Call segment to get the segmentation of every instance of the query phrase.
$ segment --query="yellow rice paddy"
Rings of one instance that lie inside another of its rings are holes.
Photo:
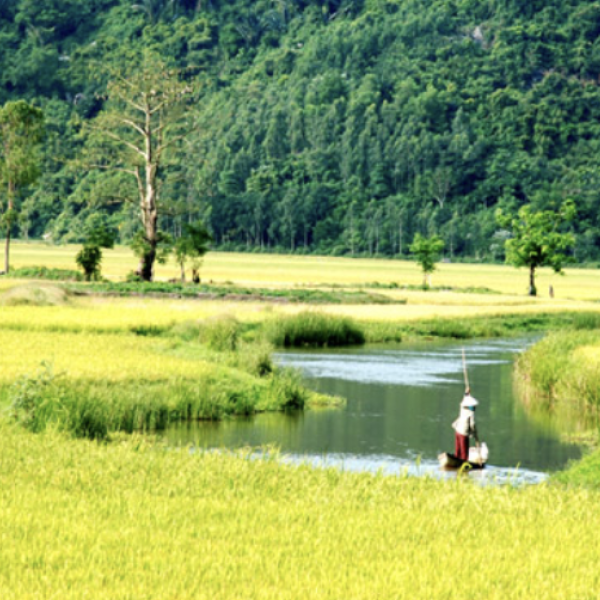
[[[164,448],[148,439],[135,437],[105,444],[69,439],[51,431],[39,436],[16,428],[0,415],[0,597],[5,600],[53,599],[134,600],[250,600],[525,599],[536,598],[570,600],[597,598],[600,588],[600,493],[543,485],[523,489],[479,487],[466,478],[451,482],[357,474],[280,465],[277,461]],[[37,370],[42,359],[73,378],[114,381],[188,377],[213,365],[173,355],[168,341],[131,335],[130,328],[163,325],[228,313],[246,321],[266,319],[271,313],[303,310],[303,306],[249,302],[87,298],[54,307],[0,307],[0,385],[7,386],[19,375]],[[558,298],[529,299],[525,295],[526,274],[504,267],[441,265],[433,284],[496,289],[500,295],[400,291],[384,291],[407,300],[406,305],[322,306],[323,310],[367,320],[396,320],[560,310],[591,310],[600,294],[594,271],[572,271],[563,279],[540,276],[540,290],[552,280]],[[360,286],[374,281],[418,284],[422,278],[415,264],[407,262],[211,254],[206,257],[203,278],[251,285],[344,284]],[[14,245],[14,266],[39,265],[72,269],[75,248]],[[120,248],[106,255],[104,275],[118,280],[136,264],[128,250]],[[158,269],[159,277],[177,276],[174,266]],[[599,350],[589,346],[579,351],[596,361]],[[1,279],[0,291],[21,282]]]
[[[221,283],[229,281],[239,285],[286,287],[335,284],[359,286],[375,282],[405,285],[421,285],[422,275],[417,264],[409,261],[374,259],[356,259],[341,257],[296,256],[209,252],[205,257],[201,271],[203,281]],[[437,271],[433,274],[432,285],[462,288],[485,287],[503,294],[525,296],[527,292],[528,272],[503,265],[459,264],[439,263]],[[556,300],[600,300],[600,277],[595,270],[566,269],[566,276],[555,275],[550,269],[540,269],[537,278],[540,298],[548,298],[549,286],[553,286]],[[40,243],[30,244],[13,244],[11,255],[13,268],[44,265],[51,268],[75,269],[74,257],[81,246],[53,246]],[[137,260],[127,246],[104,251],[102,270],[104,277],[120,281],[137,266]],[[179,267],[172,261],[166,265],[156,265],[156,278],[162,280],[179,277]]]

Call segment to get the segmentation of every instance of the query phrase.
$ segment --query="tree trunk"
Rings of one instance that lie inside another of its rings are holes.
[[[10,244],[11,224],[9,223],[6,230],[5,253],[5,263],[4,270],[5,274],[9,274],[9,260]]]
[[[6,226],[5,256],[5,266],[4,270],[5,274],[9,274],[10,265],[10,261],[9,257],[10,253],[10,245],[12,224],[14,205],[14,199],[15,186],[12,180],[9,178],[8,185],[8,196],[7,211],[8,215]]]
[[[535,296],[537,295],[537,291],[535,285],[535,268],[534,266],[530,266],[529,283],[529,295],[531,296]]]
[[[153,267],[156,257],[156,241],[152,245],[149,241],[148,246],[148,250],[144,252],[141,258],[140,265],[140,276],[143,281],[150,282],[153,280]]]
[[[139,274],[143,281],[149,282],[153,280],[153,269],[157,253],[157,228],[158,216],[156,210],[148,210],[146,206],[143,217],[145,229],[145,237],[146,247],[141,257],[140,261]]]

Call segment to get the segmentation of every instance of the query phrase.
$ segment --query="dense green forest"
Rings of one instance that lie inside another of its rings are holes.
[[[82,242],[88,224],[100,217],[116,228],[121,242],[131,242],[140,228],[139,206],[126,200],[136,188],[113,170],[100,168],[85,159],[100,149],[90,126],[106,112],[110,73],[129,72],[148,51],[194,90],[186,98],[187,132],[157,170],[163,209],[159,217],[162,229],[176,238],[184,224],[203,219],[219,248],[240,250],[394,256],[406,254],[415,234],[441,236],[448,259],[503,260],[506,233],[494,220],[497,207],[510,214],[529,203],[539,211],[557,207],[566,199],[574,200],[578,215],[570,226],[576,238],[575,259],[580,262],[600,260],[600,3],[587,0],[50,0],[0,0],[0,104],[22,98],[43,110],[46,128],[37,183],[17,189],[18,218],[13,222],[13,238],[48,238],[56,242]]]

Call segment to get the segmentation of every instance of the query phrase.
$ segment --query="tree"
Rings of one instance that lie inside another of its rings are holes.
[[[574,247],[575,239],[572,233],[563,233],[559,231],[560,227],[574,218],[576,210],[573,202],[567,199],[558,211],[548,210],[535,212],[530,204],[522,207],[518,212],[518,217],[503,214],[499,209],[496,214],[496,220],[500,226],[510,230],[513,238],[506,240],[506,262],[516,267],[525,266],[529,268],[529,296],[536,296],[537,292],[535,284],[535,271],[537,267],[550,266],[556,273],[562,273],[563,264],[569,260],[568,252]]]
[[[205,226],[201,221],[195,223],[185,224],[183,230],[183,234],[175,243],[175,255],[181,269],[181,279],[185,282],[185,264],[188,259],[191,259],[192,273],[192,281],[199,284],[199,271],[201,260],[208,250],[208,245],[212,238]]]
[[[44,119],[42,111],[22,100],[7,102],[0,110],[0,181],[6,188],[6,209],[2,218],[6,236],[5,249],[5,272],[9,273],[10,263],[9,259],[11,231],[18,217],[15,201],[17,189],[33,183],[39,175],[38,149],[44,133]]]
[[[428,287],[428,277],[436,268],[435,264],[444,247],[444,241],[436,235],[426,238],[417,233],[414,238],[412,243],[409,247],[410,252],[415,255],[417,261],[420,265],[422,269],[424,277],[423,284],[424,288]]]
[[[116,237],[116,231],[107,225],[99,214],[93,214],[88,219],[86,223],[86,239],[82,249],[77,254],[75,260],[78,266],[83,269],[86,281],[96,280],[100,278],[100,266],[102,258],[102,248],[113,248]]]
[[[182,80],[178,71],[167,68],[166,64],[150,53],[145,53],[140,64],[134,65],[132,60],[125,75],[110,67],[106,102],[103,110],[92,123],[88,147],[92,166],[107,171],[112,177],[112,182],[119,181],[119,175],[126,176],[133,185],[124,196],[118,197],[114,189],[109,196],[114,200],[134,202],[138,205],[142,228],[140,234],[136,237],[135,246],[140,257],[139,274],[143,281],[151,281],[159,243],[168,237],[159,230],[159,215],[174,214],[168,200],[161,199],[161,190],[169,177],[176,175],[177,170],[169,168],[169,151],[173,154],[193,127],[188,121],[188,108],[192,90],[191,86]],[[118,189],[127,189],[118,184]]]

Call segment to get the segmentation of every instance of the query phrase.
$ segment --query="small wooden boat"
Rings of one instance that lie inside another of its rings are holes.
[[[441,453],[438,457],[439,462],[441,467],[445,469],[459,469],[463,466],[468,469],[481,469],[485,467],[485,461],[476,462],[465,460],[459,458],[455,455],[450,453]]]

